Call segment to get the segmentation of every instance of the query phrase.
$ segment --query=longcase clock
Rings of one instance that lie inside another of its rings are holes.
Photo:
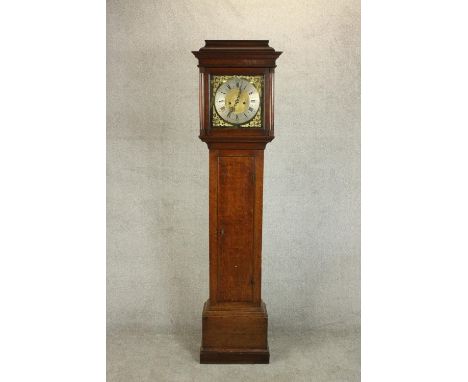
[[[199,89],[200,119],[200,139],[208,144],[209,152],[209,299],[205,302],[202,315],[202,343],[200,353],[200,363],[269,363],[269,351],[267,337],[268,317],[265,305],[261,298],[262,213],[264,151],[266,144],[274,138],[273,119],[273,79],[276,60],[281,53],[270,47],[267,40],[206,40],[205,47],[192,53],[199,59],[200,80]]]

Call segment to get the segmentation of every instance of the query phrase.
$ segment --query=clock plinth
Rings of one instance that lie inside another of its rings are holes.
[[[199,59],[200,77],[200,139],[208,144],[209,152],[209,262],[210,274],[209,297],[204,306],[202,316],[202,342],[200,356],[200,363],[269,363],[268,333],[268,317],[265,304],[261,298],[261,262],[264,152],[266,144],[273,139],[273,77],[276,58],[281,54],[268,46],[268,41],[219,41],[207,40],[205,46],[193,54]]]
[[[200,351],[200,363],[269,363],[269,352],[267,338],[268,317],[265,304],[262,302],[260,306],[253,306],[249,304],[234,304],[211,306],[209,299],[204,306],[202,317],[202,345]]]

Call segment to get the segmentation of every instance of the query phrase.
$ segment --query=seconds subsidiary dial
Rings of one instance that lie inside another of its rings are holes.
[[[215,108],[219,116],[226,122],[236,125],[240,125],[248,122],[255,117],[260,105],[260,97],[257,88],[250,82],[246,79],[241,77],[233,77],[219,86],[215,94]]]

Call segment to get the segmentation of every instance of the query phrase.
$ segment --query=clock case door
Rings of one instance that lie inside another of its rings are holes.
[[[261,306],[261,262],[262,228],[263,162],[263,150],[239,150],[230,149],[226,150],[212,149],[210,153],[210,212],[209,216],[210,246],[210,305],[233,303],[239,303],[244,305]]]

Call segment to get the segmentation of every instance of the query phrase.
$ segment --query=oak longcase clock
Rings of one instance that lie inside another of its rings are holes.
[[[269,353],[267,337],[268,317],[265,305],[261,298],[261,285],[263,178],[263,154],[266,144],[274,138],[273,119],[273,77],[277,59],[281,53],[270,47],[267,40],[206,40],[205,47],[192,53],[199,59],[200,79],[199,92],[200,114],[200,139],[208,144],[209,152],[209,298],[205,303],[202,315],[202,343],[200,353],[200,363],[269,363]]]

